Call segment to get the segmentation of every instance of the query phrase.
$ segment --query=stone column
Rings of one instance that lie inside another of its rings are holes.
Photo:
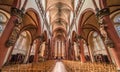
[[[52,39],[51,44],[51,59],[54,59],[55,54],[54,50],[55,52],[54,42],[55,44],[54,39]]]
[[[112,49],[109,50],[111,50],[116,63],[118,68],[120,69],[120,39],[115,29],[113,24],[110,19],[109,16],[104,16],[103,18],[107,24],[107,26],[106,30],[108,34],[108,36],[110,39],[104,43],[106,44],[106,45]],[[114,33],[114,34],[113,35],[113,33]]]
[[[57,40],[57,58],[59,55],[59,42]]]
[[[68,53],[69,41],[68,40],[64,42],[66,43],[63,45],[65,45],[65,49],[64,54],[66,55],[64,55],[66,60],[68,60]]]
[[[91,55],[90,50],[88,44],[86,44],[89,56],[89,57],[91,61]]]
[[[108,58],[111,64],[112,62],[113,64],[110,53],[107,46],[104,44],[105,45],[105,49],[107,53]]]
[[[47,42],[45,40],[45,47],[43,56],[45,60],[47,58],[46,54],[47,56],[46,52],[47,54]]]
[[[47,57],[48,55],[48,60],[50,60],[51,55],[51,51],[50,42],[50,38],[48,41],[48,53]]]
[[[72,43],[72,60],[75,60],[75,52],[74,47],[74,43]]]
[[[25,57],[24,62],[25,63],[27,63],[28,62],[31,51],[33,44],[33,42],[28,49],[28,50]]]
[[[114,27],[114,23],[112,21],[109,16],[110,12],[108,7],[107,6],[106,0],[100,0],[101,4],[101,8],[103,8],[96,13],[98,14],[96,14],[99,20],[99,23],[103,25],[103,28],[102,26],[100,30],[101,32],[101,33],[105,39],[105,43],[107,46],[108,47],[112,49],[110,49],[115,60],[115,62],[119,70],[120,70],[120,39]]]
[[[51,47],[50,52],[50,58],[52,61],[53,53],[53,44],[52,46],[53,42],[53,39],[51,37],[50,45],[50,49]]]
[[[62,47],[63,49],[62,45],[62,41],[60,41],[60,57],[62,57]]]
[[[85,63],[86,61],[84,53],[84,49],[83,42],[81,39],[79,43],[80,43],[80,58],[82,63]]]
[[[15,46],[14,45],[19,35],[20,30],[20,26],[22,22],[22,18],[24,14],[22,13],[24,12],[16,8],[12,7],[11,10],[11,17],[8,22],[4,31],[0,39],[0,52],[1,50],[0,55],[0,68],[2,66],[6,55],[9,47],[11,46]]]
[[[92,51],[92,50],[88,44],[87,45],[88,49],[90,53],[90,57],[92,63],[93,62],[95,61],[94,58]]]
[[[36,43],[35,52],[34,58],[34,62],[38,62],[38,57],[40,52],[39,49],[41,44],[40,40],[36,39]]]

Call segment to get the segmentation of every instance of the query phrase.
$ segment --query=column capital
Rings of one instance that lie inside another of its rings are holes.
[[[12,7],[11,10],[11,16],[16,16],[18,18],[14,20],[15,27],[16,26],[17,26],[21,24],[23,20],[22,19],[24,16],[23,10],[20,10],[14,7]]]
[[[103,8],[105,9],[98,10],[96,14],[96,15],[98,19],[110,14],[110,12],[109,8]]]
[[[23,10],[17,9],[19,8],[12,7],[11,10],[11,15],[14,15],[20,17],[24,17],[24,12],[23,14],[24,8]]]

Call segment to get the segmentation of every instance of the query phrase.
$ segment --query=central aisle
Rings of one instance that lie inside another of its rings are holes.
[[[57,61],[59,62],[56,62],[56,64],[52,72],[67,72],[67,70],[66,70],[64,65],[61,61]]]

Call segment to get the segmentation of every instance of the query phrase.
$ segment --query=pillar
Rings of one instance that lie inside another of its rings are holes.
[[[66,56],[67,53],[65,41],[63,41],[62,44],[62,55],[63,59],[66,59],[67,61],[67,54]]]
[[[91,56],[89,48],[87,44],[85,43],[86,46],[88,51],[89,57],[90,61],[91,60]]]
[[[64,60],[66,55],[65,53],[66,49],[65,46],[65,42],[63,40],[62,45],[62,56]]]
[[[110,53],[109,52],[108,47],[104,44],[105,45],[105,49],[107,53],[108,58],[111,64],[112,62],[113,64]]]
[[[51,38],[50,45],[50,49],[51,47],[50,52],[50,58],[52,61],[53,53],[53,44],[52,46],[53,42],[53,38]]]
[[[51,54],[51,49],[50,42],[50,38],[48,41],[48,60],[50,60]]]
[[[48,42],[46,42],[45,45],[45,49],[44,56],[47,61],[48,59]]]
[[[60,57],[62,57],[62,41],[60,41]]]
[[[46,56],[47,46],[47,42],[45,40],[45,47],[43,56],[45,60]]]
[[[83,41],[81,39],[80,41],[80,58],[82,63],[85,63],[86,61],[84,51]]]
[[[57,40],[57,58],[59,55],[59,42]]]
[[[51,59],[53,59],[53,48],[54,50],[53,45],[53,38],[51,41]]]
[[[72,60],[75,60],[75,52],[74,47],[74,43],[72,43],[72,50],[71,48],[72,52]]]
[[[110,13],[108,8],[107,5],[106,0],[100,0],[101,4],[101,10],[99,10],[98,15],[99,18],[103,19],[103,23],[106,24],[106,28],[105,29],[107,32],[108,36],[110,39],[110,41],[107,41],[110,43],[106,43],[108,47],[109,45],[111,49],[110,49],[114,58],[118,69],[120,70],[120,39],[114,27],[114,25],[109,16],[109,12]]]
[[[54,42],[55,44],[54,40],[55,41],[52,37],[51,42],[51,59],[54,59],[55,54],[54,50],[55,52],[55,47],[53,46],[55,46]]]
[[[20,28],[19,27],[22,21],[22,17],[23,15],[22,11],[16,8],[13,8],[12,6],[11,11],[11,16],[9,20],[3,33],[0,39],[0,52],[1,50],[0,55],[0,69],[1,67],[2,66],[6,55],[9,47],[14,46],[15,43],[18,37],[20,30]]]
[[[53,55],[52,59],[54,59],[55,55],[55,42],[53,42],[53,53],[52,51]]]
[[[41,44],[40,40],[36,39],[36,43],[35,52],[34,58],[34,62],[38,62],[38,58],[40,50],[39,52],[39,49]]]
[[[91,62],[94,62],[95,61],[94,58],[92,51],[93,50],[89,47],[91,46],[87,44],[88,49],[90,56]]]
[[[64,42],[66,43],[63,45],[65,45],[65,49],[64,54],[66,55],[64,55],[66,60],[68,60],[68,53],[69,41],[68,40]]]
[[[120,40],[113,25],[113,24],[110,19],[109,16],[105,16],[103,19],[107,22],[108,26],[107,31],[109,35],[109,36],[114,43],[114,48],[111,49],[112,52],[115,59],[115,61],[119,69],[120,69]],[[114,34],[113,35],[113,33],[114,33]]]
[[[24,58],[24,63],[27,63],[28,62],[31,51],[33,44],[34,43],[30,44],[30,48],[29,46],[27,53],[26,54],[25,60]]]

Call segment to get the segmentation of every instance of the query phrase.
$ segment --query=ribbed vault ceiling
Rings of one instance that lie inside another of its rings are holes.
[[[66,30],[67,27],[70,23],[70,15],[71,17],[70,13],[73,12],[74,4],[74,0],[51,0],[53,1],[49,0],[46,0],[46,11],[49,12],[49,16],[50,24],[52,25],[52,29],[53,37],[55,37],[59,39],[61,39],[61,37],[63,38],[67,37],[66,36],[67,28]]]
[[[74,17],[72,17],[73,13],[77,10],[73,9],[75,8],[74,2],[78,0],[45,0],[45,5],[42,6],[45,7],[45,11],[46,15],[48,12],[48,18],[46,19],[49,19],[49,23],[47,23],[51,25],[48,25],[52,27],[52,34],[55,39],[59,38],[58,39],[64,38],[63,39],[65,38],[67,34],[67,30],[69,30],[66,28],[70,27],[70,26],[72,19],[69,19]],[[81,24],[82,28],[82,33],[81,33],[84,38],[87,39],[88,36],[91,30],[99,30],[99,26],[95,15],[93,12],[89,11],[87,12],[83,15],[82,20],[78,26],[80,26]],[[25,25],[29,24],[38,25],[38,23],[36,22],[38,22],[36,17],[38,16],[36,15],[35,14],[35,13],[31,11],[28,12],[27,11],[23,19],[24,24],[27,24]],[[107,0],[107,6],[109,7],[111,15],[114,12],[119,10],[120,8],[120,0]],[[11,8],[14,0],[0,0],[0,9],[5,11],[9,13],[10,13]],[[76,7],[78,7],[77,5]],[[79,27],[78,28],[79,30]]]

